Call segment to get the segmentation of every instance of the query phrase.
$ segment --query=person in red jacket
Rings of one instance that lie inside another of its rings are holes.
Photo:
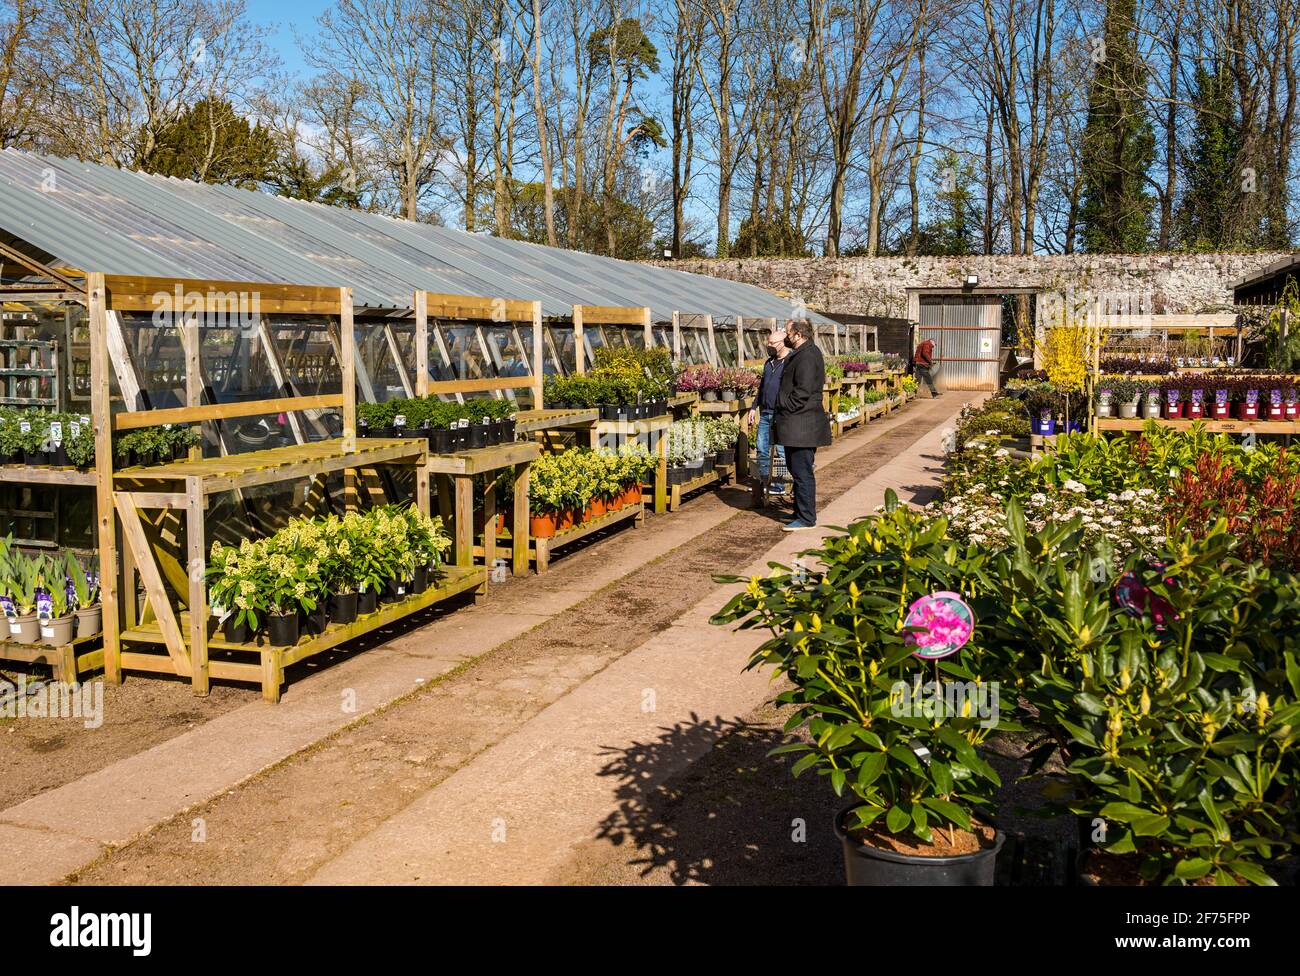
[[[934,344],[932,340],[926,339],[916,347],[913,356],[914,375],[918,383],[924,382],[928,386],[932,399],[941,395],[937,389],[932,373]]]

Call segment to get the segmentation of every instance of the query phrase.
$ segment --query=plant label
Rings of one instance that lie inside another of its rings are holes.
[[[903,623],[910,629],[904,642],[914,646],[913,655],[922,659],[937,660],[954,654],[969,642],[974,630],[974,618],[972,610],[959,594],[949,591],[940,591],[916,599],[909,608]]]

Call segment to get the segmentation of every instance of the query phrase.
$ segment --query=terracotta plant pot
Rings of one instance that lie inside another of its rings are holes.
[[[530,514],[529,525],[530,535],[535,538],[553,538],[557,531],[557,513],[546,513],[544,514]]]
[[[640,504],[642,499],[642,490],[640,484],[635,484],[628,487],[626,493],[625,504],[634,506]]]
[[[51,646],[61,646],[71,643],[76,619],[74,614],[70,613],[60,617],[51,619],[41,624],[40,630],[41,642]]]
[[[589,507],[589,518],[594,520],[602,517],[607,514],[608,508],[606,500],[601,498],[593,498]]]
[[[580,513],[572,509],[564,509],[559,514],[559,518],[557,524],[557,531],[562,531],[573,528],[578,522]]]
[[[21,643],[34,644],[40,641],[40,620],[35,612],[28,614],[9,618],[9,632],[11,640]]]
[[[102,632],[102,608],[99,604],[91,607],[80,609],[75,612],[76,620],[75,636],[79,638],[92,637]]]
[[[624,507],[625,501],[625,491],[620,491],[619,493],[607,501],[607,511],[612,512],[620,511]]]

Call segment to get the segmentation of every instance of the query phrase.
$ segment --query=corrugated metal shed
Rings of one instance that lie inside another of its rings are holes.
[[[568,317],[574,304],[651,307],[656,321],[668,321],[674,311],[716,315],[782,318],[791,315],[792,303],[756,287],[731,281],[270,195],[121,170],[90,163],[7,150],[0,152],[0,229],[38,248],[58,264],[113,274],[352,286],[357,305],[375,308],[410,308],[414,290],[541,301],[545,316]],[[812,315],[822,325],[831,320]]]

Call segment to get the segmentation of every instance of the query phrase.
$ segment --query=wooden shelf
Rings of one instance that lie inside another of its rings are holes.
[[[599,408],[548,408],[519,411],[516,415],[516,432],[529,433],[554,429],[561,429],[573,426],[587,426],[596,422],[599,418]]]
[[[690,493],[715,483],[722,484],[731,480],[735,471],[735,464],[717,466],[711,471],[687,482],[670,485],[670,493],[669,510],[674,511],[681,506],[684,497]]]
[[[520,441],[446,454],[430,454],[426,463],[426,470],[432,474],[469,475],[492,472],[508,466],[535,461],[540,454],[540,446],[534,441]]]
[[[75,638],[71,643],[63,645],[29,644],[11,640],[0,641],[0,660],[22,663],[48,665],[52,667],[54,680],[67,684],[76,682],[79,675],[102,667],[104,656],[101,633],[87,637]]]
[[[706,413],[715,414],[739,414],[748,411],[748,400],[742,399],[733,401],[699,401],[695,406],[695,411],[702,414]]]
[[[594,426],[595,432],[599,435],[615,434],[629,436],[665,430],[672,424],[673,418],[669,415],[662,415],[658,417],[636,420],[598,420]]]
[[[551,555],[555,549],[572,543],[602,529],[611,527],[627,521],[633,521],[639,525],[644,520],[644,502],[633,505],[629,505],[615,512],[609,512],[597,519],[586,521],[580,524],[558,532],[553,537],[533,539],[529,551],[529,555],[535,564],[536,570],[540,575],[548,569]]]
[[[1208,431],[1214,433],[1242,433],[1250,431],[1260,434],[1289,434],[1300,433],[1300,422],[1291,421],[1243,420],[1199,420],[1154,418],[1150,419],[1096,418],[1097,430],[1130,431],[1141,431],[1148,422],[1162,427],[1188,429],[1195,423],[1199,423]]]
[[[2,465],[0,469],[0,482],[58,485],[92,486],[96,485],[96,471],[86,470],[68,467],[14,465]]]
[[[441,566],[437,583],[423,592],[392,603],[384,603],[373,613],[362,616],[350,624],[331,624],[320,635],[304,635],[295,646],[274,647],[264,642],[236,643],[225,640],[219,632],[208,639],[208,648],[213,651],[235,654],[252,653],[261,657],[258,663],[209,659],[207,666],[212,677],[262,682],[264,698],[272,702],[279,700],[284,668],[400,620],[412,614],[463,593],[475,590],[480,599],[486,591],[486,570],[482,567]],[[123,651],[121,656],[124,668],[174,674],[171,658],[161,654]],[[124,630],[120,637],[124,644],[164,645],[166,641],[157,623],[152,622]],[[189,613],[179,614],[182,633],[190,633]]]
[[[671,409],[676,409],[689,406],[698,400],[698,394],[693,392],[679,393],[668,398],[668,404]]]
[[[142,486],[180,482],[190,478],[198,478],[203,495],[246,488],[343,470],[365,468],[383,464],[422,462],[428,455],[428,443],[426,438],[403,439],[373,438],[356,439],[354,450],[345,450],[341,437],[314,442],[196,460],[182,460],[154,466],[128,468],[114,471],[114,481],[120,484],[134,483]]]

